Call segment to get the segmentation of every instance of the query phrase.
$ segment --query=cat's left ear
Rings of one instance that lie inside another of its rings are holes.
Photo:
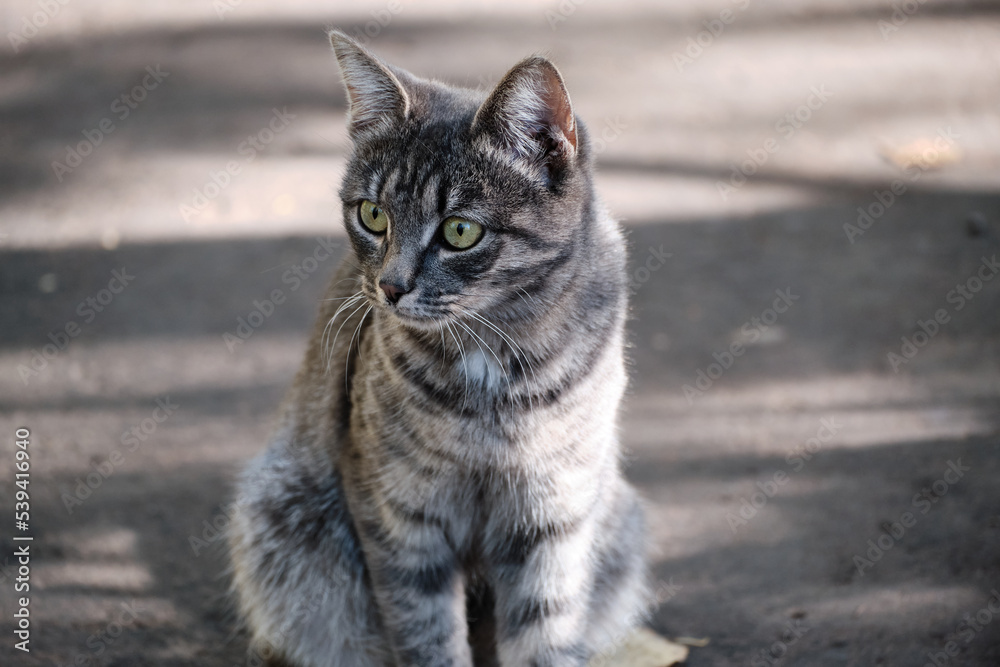
[[[566,168],[577,154],[577,128],[572,106],[561,75],[551,62],[539,55],[526,59],[514,66],[503,78],[477,112],[473,124],[473,135],[486,134],[503,149],[511,153],[514,158],[543,168],[547,177]]]
[[[405,119],[409,111],[410,101],[405,89],[396,74],[383,62],[345,34],[334,29],[329,35],[347,91],[349,102],[349,129],[352,139],[368,130],[392,125]]]

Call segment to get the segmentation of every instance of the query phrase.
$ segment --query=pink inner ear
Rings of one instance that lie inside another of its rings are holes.
[[[575,151],[577,147],[577,136],[572,108],[566,91],[557,73],[553,69],[545,68],[543,76],[545,77],[544,96],[545,105],[551,110],[553,123],[560,129]]]
[[[359,92],[358,88],[350,83],[349,81],[345,80],[344,84],[348,91],[348,97],[350,105],[357,105],[359,97]]]

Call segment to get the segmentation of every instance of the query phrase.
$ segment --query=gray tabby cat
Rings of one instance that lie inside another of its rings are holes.
[[[515,65],[489,95],[421,79],[384,63],[339,31],[330,35],[349,96],[349,130],[354,147],[340,193],[352,250],[335,275],[272,443],[251,465],[240,485],[242,508],[229,536],[238,601],[256,645],[277,665],[366,667],[421,666],[578,667],[622,637],[640,619],[647,599],[643,515],[635,494],[621,474],[616,419],[625,381],[623,343],[626,297],[625,250],[619,227],[601,208],[592,186],[592,158],[586,132],[574,116],[561,76],[547,59],[533,56]]]

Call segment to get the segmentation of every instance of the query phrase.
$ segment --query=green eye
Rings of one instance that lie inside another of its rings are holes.
[[[467,249],[473,246],[483,236],[483,229],[481,225],[477,223],[466,219],[455,217],[450,217],[444,221],[442,228],[443,237],[449,245],[456,249]]]
[[[371,201],[363,200],[359,206],[359,210],[358,214],[361,222],[367,229],[374,233],[383,233],[387,228],[389,220],[387,213]]]

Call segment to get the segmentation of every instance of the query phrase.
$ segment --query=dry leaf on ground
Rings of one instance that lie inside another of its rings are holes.
[[[613,656],[600,656],[592,660],[589,667],[668,667],[684,661],[688,654],[688,648],[665,639],[647,629],[640,629],[631,636]]]

